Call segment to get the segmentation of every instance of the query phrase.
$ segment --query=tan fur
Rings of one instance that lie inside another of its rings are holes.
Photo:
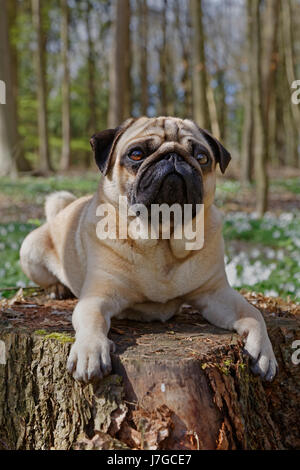
[[[189,137],[207,144],[193,121],[171,118],[141,118],[136,121],[129,122],[127,130],[119,138],[115,146],[108,174],[101,178],[98,190],[94,196],[84,197],[72,202],[70,196],[61,197],[57,195],[47,202],[47,223],[27,236],[21,248],[21,264],[27,276],[44,287],[59,281],[69,288],[79,299],[73,315],[73,324],[76,331],[76,340],[69,358],[68,367],[76,379],[86,382],[111,372],[110,352],[112,345],[107,336],[110,326],[110,319],[114,316],[133,318],[148,321],[156,319],[167,321],[185,302],[200,308],[206,319],[223,328],[235,329],[241,334],[248,333],[245,348],[256,362],[257,372],[271,380],[276,373],[276,362],[261,314],[228,285],[224,264],[224,245],[222,235],[222,218],[213,203],[216,177],[215,164],[211,172],[204,176],[205,234],[204,247],[198,251],[186,251],[181,240],[99,240],[96,235],[96,225],[99,220],[95,213],[99,204],[108,202],[117,207],[119,195],[125,195],[129,184],[133,182],[135,175],[129,173],[119,163],[122,154],[129,144],[152,137],[159,146],[158,152],[180,148],[185,153]],[[71,203],[62,208],[67,200]]]

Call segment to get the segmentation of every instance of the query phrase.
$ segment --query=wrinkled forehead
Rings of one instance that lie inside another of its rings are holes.
[[[145,117],[134,120],[121,137],[118,144],[119,149],[133,142],[145,141],[145,139],[150,139],[158,146],[165,142],[178,142],[184,145],[186,141],[191,139],[205,143],[206,143],[204,138],[196,124],[192,121],[187,119],[183,120],[178,118],[169,117],[149,118],[143,118]]]

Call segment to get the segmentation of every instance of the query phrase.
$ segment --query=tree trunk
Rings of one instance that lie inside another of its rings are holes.
[[[139,28],[139,38],[140,42],[139,49],[140,54],[139,67],[140,89],[140,105],[141,115],[146,116],[148,111],[149,102],[148,77],[148,9],[147,0],[142,0],[138,2]]]
[[[209,112],[211,119],[211,126],[212,134],[219,140],[221,140],[221,136],[217,109],[215,97],[213,88],[210,86],[208,86],[207,93]]]
[[[256,210],[261,218],[267,209],[268,203],[268,186],[267,163],[267,131],[264,110],[263,92],[262,83],[262,72],[261,68],[262,64],[261,57],[262,53],[261,30],[261,15],[260,11],[261,5],[261,0],[251,0],[254,22],[254,32],[253,39],[254,49],[253,53],[254,57],[254,75],[255,79],[254,84],[254,102],[255,144],[255,175],[257,191]]]
[[[70,146],[71,142],[70,108],[70,82],[69,59],[68,57],[69,53],[69,15],[68,0],[61,0],[62,23],[61,24],[61,36],[62,52],[61,50],[63,69],[62,94],[62,151],[60,165],[60,170],[66,170],[70,167],[71,159],[71,150]]]
[[[46,50],[45,49],[45,40],[42,21],[41,3],[40,0],[32,0],[32,8],[33,24],[36,36],[37,46],[35,55],[37,80],[38,117],[39,150],[39,170],[46,173],[51,169],[49,152],[48,133],[47,104],[46,68],[45,59]]]
[[[190,36],[191,30],[189,22],[189,16],[186,12],[186,7],[182,8],[183,6],[181,0],[175,0],[173,8],[174,8],[175,24],[181,47],[181,59],[182,63],[181,86],[183,93],[182,105],[179,107],[179,111],[177,114],[186,118],[192,119],[193,115],[192,108],[192,94],[191,71],[190,48],[191,37]],[[178,56],[177,50],[176,52]]]
[[[279,46],[279,59],[278,68],[276,76],[275,87],[275,93],[274,98],[275,102],[274,107],[275,108],[274,113],[274,136],[273,155],[275,158],[276,166],[278,167],[286,164],[285,157],[287,152],[286,139],[286,131],[284,125],[284,120],[283,118],[286,106],[286,97],[282,95],[284,94],[281,92],[287,88],[285,71],[284,62],[283,42],[281,39]],[[280,26],[281,33],[280,35],[282,38],[282,23]],[[288,91],[290,92],[289,86]]]
[[[282,39],[283,43],[282,48],[283,56],[282,58],[284,62],[286,73],[287,83],[284,85],[290,90],[291,85],[297,78],[294,45],[293,30],[295,31],[293,23],[293,14],[291,0],[288,0],[284,2],[281,0]],[[300,113],[299,106],[293,104],[289,98],[284,106],[287,108],[285,112],[288,117],[289,123],[289,127],[287,131],[290,135],[293,141],[289,143],[289,148],[290,154],[288,157],[289,162],[298,167],[300,154],[299,150],[300,140],[300,135],[299,131],[300,123]],[[299,9],[299,5],[295,6]],[[290,121],[290,113],[292,118]]]
[[[255,74],[254,51],[254,20],[251,0],[247,0],[247,37],[246,52],[248,67],[246,78],[244,110],[243,141],[242,139],[242,176],[241,174],[242,181],[248,183],[252,181],[254,162],[254,90],[255,82],[254,84]]]
[[[31,170],[31,166],[24,154],[24,150],[20,134],[18,129],[19,123],[18,101],[19,87],[19,66],[18,53],[16,44],[16,40],[12,42],[10,39],[9,44],[9,49],[8,53],[10,58],[12,74],[12,82],[14,114],[14,127],[16,155],[16,163],[18,171],[27,171]],[[13,29],[16,29],[16,25],[19,5],[17,0],[9,0],[7,4],[9,20],[10,37]]]
[[[168,0],[163,0],[162,23],[161,30],[162,38],[161,47],[159,53],[160,66],[159,79],[160,100],[159,109],[159,114],[163,116],[168,116],[168,86],[167,71],[168,67],[167,46],[167,16]]]
[[[280,8],[280,0],[267,0],[266,9],[264,19],[264,28],[265,34],[263,38],[264,50],[262,54],[263,61],[262,74],[263,99],[264,115],[267,131],[269,127],[269,114],[271,103],[271,99],[274,92],[275,77],[278,65],[278,31]]]
[[[97,105],[96,94],[96,62],[94,45],[91,33],[91,29],[92,27],[91,23],[92,5],[91,0],[87,0],[86,23],[86,27],[88,42],[88,89],[89,111],[89,115],[87,129],[88,133],[90,137],[97,131],[97,116],[96,109]]]
[[[192,72],[193,92],[193,111],[194,119],[200,127],[211,131],[211,125],[207,95],[208,82],[207,75],[204,42],[204,31],[202,17],[203,16],[202,9],[202,0],[190,0],[190,7],[193,32],[192,46],[193,62]]]
[[[299,77],[296,76],[295,55],[294,49],[293,30],[292,9],[291,0],[281,0],[281,7],[282,23],[283,35],[284,47],[285,59],[286,73],[289,86]],[[299,128],[300,125],[300,111],[298,106],[292,106],[292,110],[293,116]]]
[[[17,171],[16,166],[16,162],[18,150],[17,131],[15,119],[15,109],[14,96],[12,82],[12,69],[10,51],[8,24],[8,16],[6,0],[0,0],[0,9],[1,13],[0,18],[0,79],[2,83],[3,94],[5,99],[5,104],[0,102],[0,175],[5,176],[10,175],[15,176]]]
[[[113,356],[113,375],[105,379],[99,388],[89,386],[83,387],[67,375],[65,365],[73,338],[70,316],[76,301],[43,301],[35,297],[15,303],[2,301],[0,324],[1,351],[0,360],[0,447],[11,449],[129,448],[158,449],[293,449],[300,448],[300,439],[298,421],[300,401],[299,392],[300,370],[291,360],[293,342],[300,334],[299,307],[283,305],[281,310],[278,302],[256,295],[248,295],[249,300],[264,311],[270,335],[279,364],[279,375],[272,384],[264,384],[250,372],[247,358],[242,356],[241,339],[232,333],[209,325],[200,314],[188,308],[166,324],[154,323],[146,324],[122,320],[112,322],[110,337],[117,344],[117,351]]]
[[[131,116],[130,101],[131,101],[130,94],[130,4],[129,0],[116,0],[116,17],[114,27],[114,37],[111,60],[110,75],[110,89],[109,104],[108,123],[109,127],[115,127],[121,124],[123,120]]]
[[[217,113],[220,131],[220,136],[221,142],[226,142],[226,134],[227,114],[226,91],[226,85],[225,81],[226,77],[226,71],[223,69],[219,69],[216,73],[215,77],[214,77],[217,82],[216,93],[216,97]]]

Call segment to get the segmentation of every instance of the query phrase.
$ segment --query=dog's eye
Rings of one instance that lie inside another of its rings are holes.
[[[199,165],[206,165],[209,161],[209,157],[205,154],[200,153],[196,155],[196,157],[197,161],[201,164]]]
[[[144,156],[144,152],[140,149],[133,149],[128,153],[128,157],[132,160],[136,161],[140,161]]]

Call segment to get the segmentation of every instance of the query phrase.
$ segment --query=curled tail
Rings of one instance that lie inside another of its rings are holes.
[[[47,222],[53,219],[58,213],[71,203],[76,200],[76,197],[71,193],[67,191],[58,191],[47,196],[45,204],[45,210]]]

